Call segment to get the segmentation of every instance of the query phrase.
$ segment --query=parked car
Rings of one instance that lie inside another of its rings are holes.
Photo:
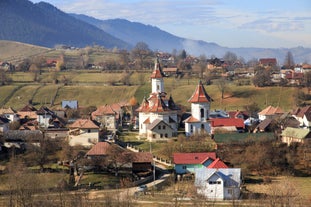
[[[141,185],[137,187],[137,192],[146,192],[148,188],[146,185]]]

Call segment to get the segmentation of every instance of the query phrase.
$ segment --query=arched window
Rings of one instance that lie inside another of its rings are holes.
[[[202,107],[200,110],[200,114],[201,118],[204,118],[204,109]]]

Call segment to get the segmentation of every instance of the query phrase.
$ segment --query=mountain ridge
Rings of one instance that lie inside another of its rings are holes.
[[[109,48],[113,47],[128,48],[132,47],[127,43],[114,37],[107,33],[92,25],[77,19],[62,11],[50,4],[45,2],[33,3],[28,0],[5,0],[0,2],[0,19],[2,23],[2,29],[0,32],[0,39],[16,41],[47,47],[53,47],[57,44],[63,44],[72,45],[77,47],[81,47],[95,43]]]
[[[242,57],[247,60],[261,58],[274,57],[278,59],[279,63],[282,63],[288,51],[292,52],[296,62],[300,63],[305,62],[311,62],[311,48],[306,48],[299,46],[292,48],[264,48],[248,47],[232,48],[221,46],[216,43],[199,40],[194,40],[178,37],[160,29],[160,28],[150,25],[145,25],[141,23],[129,21],[125,19],[114,19],[102,20],[82,14],[76,14],[70,13],[70,15],[94,25],[110,34],[131,44],[134,45],[139,41],[143,41],[149,45],[151,49],[155,50],[159,49],[159,45],[163,45],[160,49],[165,51],[170,52],[174,49],[179,50],[185,49],[189,53],[198,56],[204,54],[207,56],[223,57],[226,52],[231,52],[236,53],[238,57]],[[135,32],[140,28],[141,28],[139,33]],[[127,28],[126,32],[123,31]],[[144,32],[149,30],[149,32]]]

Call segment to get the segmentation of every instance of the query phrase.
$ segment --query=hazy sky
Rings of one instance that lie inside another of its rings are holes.
[[[159,28],[177,36],[197,40],[203,40],[207,42],[214,42],[222,46],[233,47],[266,47],[270,48],[303,46],[304,47],[311,47],[311,0],[44,0],[64,11],[70,13],[75,13],[88,15],[103,20],[107,19],[122,18],[132,21],[159,27]],[[31,0],[34,2],[40,2],[40,0]]]

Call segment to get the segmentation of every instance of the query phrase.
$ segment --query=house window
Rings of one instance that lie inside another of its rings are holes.
[[[163,129],[164,129],[165,131],[166,127],[164,124],[162,128]]]
[[[158,92],[160,88],[158,84],[157,86],[157,90]]]
[[[92,130],[88,129],[88,133],[92,132],[90,131]]]
[[[158,129],[161,130],[161,126],[159,124]]]
[[[156,138],[156,135],[154,134],[152,134],[152,138]]]
[[[228,189],[228,194],[232,195],[233,193],[233,189]]]
[[[160,138],[163,138],[163,134],[160,134]]]
[[[182,169],[185,169],[183,170],[187,169],[187,166],[182,166]]]
[[[201,124],[201,129],[204,130],[204,124]]]
[[[200,114],[201,118],[204,118],[204,109],[201,108],[200,110]]]
[[[209,181],[209,184],[212,185],[217,184],[221,184],[221,181]]]
[[[193,125],[190,125],[190,131],[192,134],[193,130]]]
[[[166,139],[168,136],[167,132],[165,135]]]

